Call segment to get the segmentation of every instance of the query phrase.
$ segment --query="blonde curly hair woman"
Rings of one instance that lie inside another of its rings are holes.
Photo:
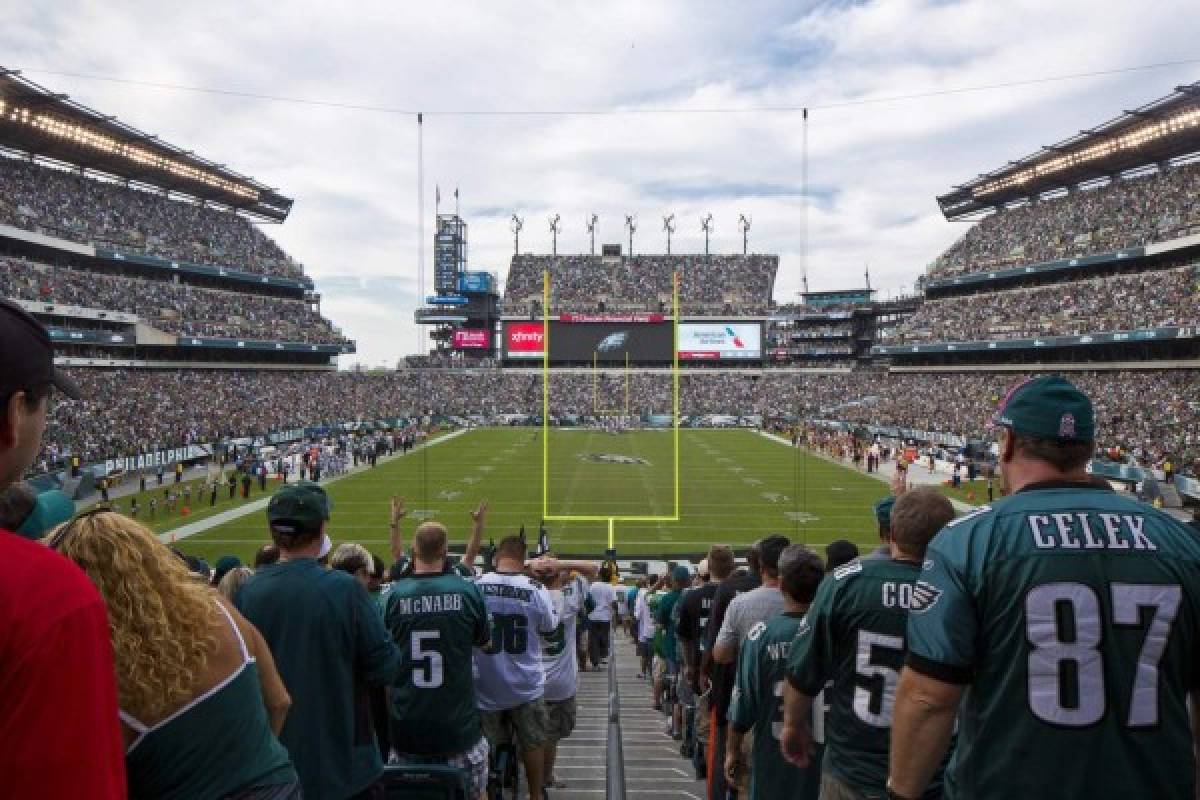
[[[287,753],[276,737],[291,702],[260,633],[209,586],[192,579],[185,564],[138,522],[107,510],[81,515],[56,530],[46,542],[80,566],[100,591],[106,604],[114,653],[130,798],[299,798],[298,780]]]

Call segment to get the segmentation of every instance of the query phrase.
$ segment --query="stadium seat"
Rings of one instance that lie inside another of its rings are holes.
[[[470,796],[468,778],[462,770],[455,767],[439,765],[393,765],[385,768],[384,783],[387,798],[398,800],[469,800]]]

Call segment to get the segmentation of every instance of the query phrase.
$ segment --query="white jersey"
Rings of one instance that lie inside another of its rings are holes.
[[[602,581],[594,581],[588,589],[595,607],[588,615],[589,620],[609,622],[612,615],[612,605],[616,599],[612,585]]]
[[[542,635],[542,655],[545,672],[544,698],[548,702],[560,702],[575,696],[577,689],[577,661],[575,646],[578,613],[583,606],[587,588],[586,579],[576,575],[559,590],[552,590],[550,594],[559,618],[559,624],[552,633]]]
[[[656,629],[656,623],[647,601],[650,593],[647,589],[640,589],[637,596],[635,615],[638,625],[638,637],[640,641],[648,641],[653,639]]]
[[[474,667],[478,708],[482,711],[495,711],[511,709],[543,697],[545,674],[542,659],[542,634],[551,634],[560,623],[549,592],[538,582],[522,574],[492,572],[482,576],[477,581],[493,624],[491,642],[487,647],[474,649]]]

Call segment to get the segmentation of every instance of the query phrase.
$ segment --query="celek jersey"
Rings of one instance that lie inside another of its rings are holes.
[[[550,594],[559,620],[558,625],[549,634],[542,634],[542,655],[545,672],[544,698],[548,702],[560,702],[574,696],[577,690],[577,663],[575,644],[578,613],[583,607],[587,589],[587,581],[581,577],[577,576],[569,581],[559,590],[551,590]]]
[[[909,619],[909,667],[944,681],[971,685],[961,707],[958,745],[946,777],[955,798],[1193,798],[1195,777],[1186,693],[1200,684],[1200,540],[1189,528],[1151,507],[1105,489],[1078,484],[1043,484],[1028,488],[952,522],[932,541]]]
[[[491,644],[474,652],[478,708],[483,711],[507,710],[533,701],[544,695],[545,673],[542,658],[542,634],[552,633],[559,623],[549,592],[538,582],[522,574],[492,572],[482,576],[476,581],[492,619]]]

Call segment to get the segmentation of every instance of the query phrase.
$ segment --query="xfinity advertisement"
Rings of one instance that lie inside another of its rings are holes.
[[[757,323],[679,323],[679,359],[684,360],[758,360],[762,359],[761,326]]]

